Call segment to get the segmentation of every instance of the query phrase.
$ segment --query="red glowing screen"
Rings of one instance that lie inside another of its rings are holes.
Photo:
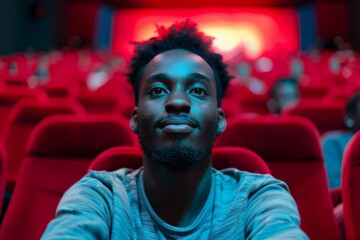
[[[241,52],[249,58],[254,59],[262,56],[266,56],[276,58],[286,57],[299,51],[299,29],[298,16],[296,10],[292,9],[260,8],[233,8],[229,9],[126,9],[120,10],[115,14],[112,43],[113,52],[122,55],[127,59],[132,54],[133,46],[130,42],[145,40],[156,35],[156,25],[163,25],[168,26],[175,21],[180,21],[189,18],[198,23],[200,29],[207,34],[215,37],[214,44],[215,49],[224,55],[225,60],[230,59],[234,57]]]

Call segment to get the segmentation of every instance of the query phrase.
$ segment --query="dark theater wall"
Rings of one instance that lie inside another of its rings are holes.
[[[53,37],[63,34],[60,31],[62,27],[57,24],[62,24],[62,21],[56,20],[63,16],[62,7],[63,0],[44,0],[40,1],[28,0],[13,0],[11,1],[0,1],[0,54],[10,54],[14,52],[22,52],[30,48],[36,51],[49,51],[50,49],[58,47]],[[55,39],[59,40],[59,36]]]
[[[360,51],[360,5],[360,1],[358,0],[349,0],[349,12],[350,38],[350,42],[354,49],[355,50]]]
[[[97,14],[97,10],[100,5],[98,2],[88,2],[69,2],[66,7],[66,25],[65,29],[66,29],[65,37],[67,44],[75,38],[81,38],[82,44],[88,47],[92,47],[94,42],[95,34],[95,27]]]
[[[114,8],[106,4],[103,4],[99,2],[85,2],[81,1],[77,2],[76,1],[67,3],[66,8],[66,21],[65,34],[66,44],[76,38],[80,38],[84,47],[88,47],[97,50],[106,50],[110,49],[111,34],[113,25],[112,24],[113,14],[115,10]]]
[[[345,42],[349,42],[349,33],[350,29],[349,24],[349,6],[348,2],[320,2],[315,4],[316,17],[315,22],[317,25],[317,32],[318,36],[327,48],[334,48],[334,39],[338,36],[342,38]]]
[[[20,25],[20,19],[16,16],[18,15],[17,11],[20,7],[20,0],[15,1],[0,1],[0,54],[9,54],[17,50],[19,40],[17,36],[17,32]]]

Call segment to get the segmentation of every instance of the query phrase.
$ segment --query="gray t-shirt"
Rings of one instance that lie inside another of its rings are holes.
[[[142,182],[142,170],[121,169],[115,172],[91,172],[67,191],[60,202],[56,213],[56,217],[48,226],[42,239],[142,239],[150,240],[155,239],[194,239],[198,240],[205,239],[227,240],[236,239],[308,239],[299,227],[299,217],[296,205],[285,184],[269,175],[254,174],[233,169],[228,169],[220,171],[213,170],[211,191],[201,212],[191,225],[184,227],[173,226],[163,221],[153,210],[146,196]]]

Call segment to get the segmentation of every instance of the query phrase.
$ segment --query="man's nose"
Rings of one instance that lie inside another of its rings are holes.
[[[169,98],[167,100],[165,108],[166,112],[174,114],[185,113],[189,113],[191,108],[189,96],[184,92],[179,90],[177,90],[170,94]]]

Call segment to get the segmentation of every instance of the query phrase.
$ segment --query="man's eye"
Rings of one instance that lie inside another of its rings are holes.
[[[149,93],[151,94],[149,95],[155,96],[160,95],[164,93],[166,93],[165,89],[164,89],[160,87],[154,87],[156,88],[152,88]]]
[[[206,91],[204,89],[200,88],[195,88],[191,90],[191,93],[202,96],[205,96],[206,95]]]

